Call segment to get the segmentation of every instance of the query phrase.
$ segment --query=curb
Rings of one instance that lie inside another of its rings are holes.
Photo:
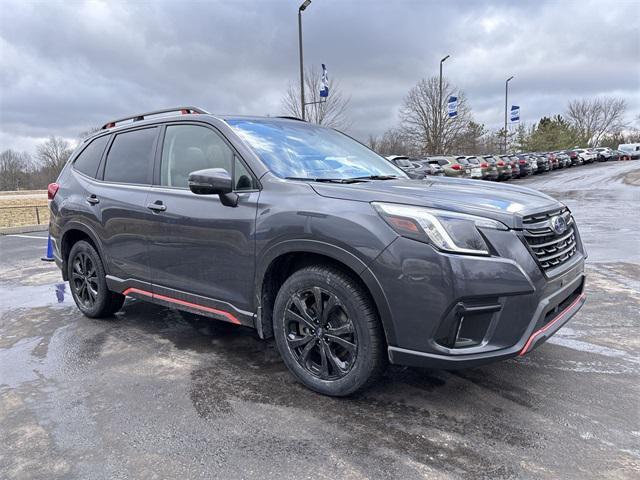
[[[0,235],[18,234],[25,233],[33,232],[48,231],[48,224],[44,225],[32,225],[12,227],[6,227],[0,228]]]

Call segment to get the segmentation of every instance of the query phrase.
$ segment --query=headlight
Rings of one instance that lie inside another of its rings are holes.
[[[499,230],[509,230],[504,224],[487,218],[447,211],[399,204],[373,202],[372,204],[385,221],[400,235],[420,241],[432,244],[440,250],[457,253],[481,255],[489,255],[489,249],[478,228],[487,228]]]

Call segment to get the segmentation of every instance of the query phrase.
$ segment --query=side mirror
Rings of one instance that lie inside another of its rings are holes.
[[[188,179],[188,184],[191,191],[196,194],[203,195],[219,195],[222,203],[226,206],[236,207],[238,200],[238,196],[233,191],[233,181],[227,170],[220,168],[211,168],[195,171],[190,173]]]

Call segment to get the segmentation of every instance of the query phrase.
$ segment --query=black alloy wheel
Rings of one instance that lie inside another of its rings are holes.
[[[368,387],[382,375],[387,364],[387,347],[384,331],[372,298],[360,280],[354,275],[329,265],[311,265],[293,272],[280,287],[274,303],[272,320],[276,344],[286,366],[304,385],[317,392],[333,396],[345,396]]]
[[[76,297],[87,309],[92,309],[96,302],[98,296],[99,290],[97,275],[97,270],[92,260],[86,252],[78,252],[72,260],[71,286]]]
[[[106,275],[102,261],[94,246],[85,240],[80,240],[73,245],[66,260],[67,275],[72,295],[77,306],[84,315],[91,318],[97,318],[110,317],[123,306],[125,299],[124,295],[109,290],[106,281]]]
[[[357,335],[353,324],[336,295],[319,287],[313,287],[309,289],[303,289],[291,295],[285,311],[285,330],[288,347],[301,367],[314,376],[324,380],[334,380],[344,377],[352,368],[356,360],[357,352]]]

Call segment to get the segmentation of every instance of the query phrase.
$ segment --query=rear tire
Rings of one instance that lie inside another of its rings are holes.
[[[74,244],[69,255],[67,263],[67,271],[71,293],[78,308],[84,315],[90,318],[104,318],[112,315],[121,308],[125,300],[125,296],[108,290],[106,282],[106,277],[103,265],[99,255],[93,246],[88,242],[81,240]]]
[[[382,327],[370,296],[354,278],[335,268],[320,266],[310,266],[297,271],[284,282],[276,297],[273,314],[274,335],[278,349],[287,367],[305,386],[319,393],[332,396],[346,396],[369,386],[381,376],[387,364],[386,344]]]

